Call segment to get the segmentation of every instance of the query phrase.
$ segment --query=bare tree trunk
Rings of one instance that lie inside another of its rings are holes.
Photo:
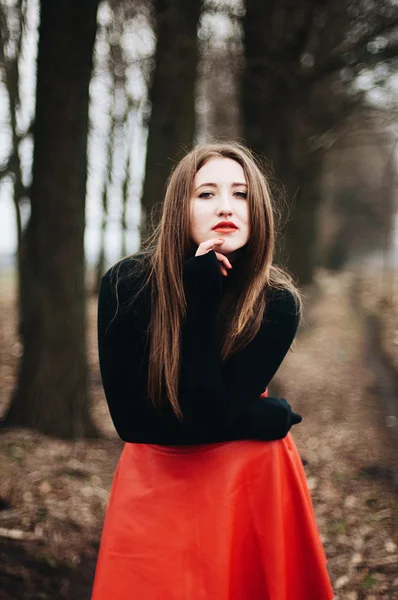
[[[290,127],[293,109],[288,104],[279,108],[261,102],[256,91],[251,88],[252,94],[246,93],[243,109],[246,142],[251,149],[264,158],[272,167],[274,183],[279,189],[275,196],[275,200],[282,215],[281,224],[276,246],[276,261],[287,267],[302,284],[311,283],[316,262],[316,253],[318,246],[317,215],[321,200],[320,185],[320,157],[319,152],[310,153],[305,140],[296,140],[294,129]],[[297,148],[300,148],[301,156],[297,157]],[[265,118],[264,113],[269,114]]]
[[[127,251],[127,214],[128,196],[130,177],[131,155],[131,147],[129,147],[127,159],[125,169],[125,173],[122,185],[122,203],[121,226],[121,255],[126,257]]]
[[[29,300],[24,305],[24,353],[20,364],[17,388],[4,422],[5,426],[25,426],[64,438],[94,435],[96,431],[89,417],[85,333],[84,236],[89,86],[92,68],[92,56],[95,37],[98,0],[83,2],[79,0],[42,0],[37,70],[37,85],[33,171],[31,194],[31,215],[22,244],[24,268],[21,274]]]
[[[109,185],[108,181],[105,180],[102,195],[102,217],[101,221],[100,242],[99,253],[95,273],[95,281],[93,291],[94,294],[98,294],[100,285],[101,279],[105,271],[105,237],[106,229],[108,221],[108,189]]]
[[[287,3],[280,7],[258,0],[247,0],[243,25],[245,36],[245,68],[242,75],[241,90],[243,113],[244,137],[249,147],[271,164],[277,186],[285,189],[285,201],[281,205],[284,226],[278,239],[276,257],[278,262],[288,267],[301,284],[310,283],[316,262],[317,236],[317,214],[321,199],[320,189],[321,152],[312,148],[309,141],[312,131],[312,118],[308,95],[313,92],[301,88],[300,55],[304,50],[311,21],[313,3],[304,3],[303,8],[296,11],[303,11],[302,24],[294,31],[294,19],[288,19]],[[289,32],[289,45],[283,45],[283,39]]]
[[[103,34],[108,44],[107,63],[107,73],[111,79],[113,95],[110,111],[110,125],[107,140],[106,174],[102,194],[102,215],[99,253],[95,273],[93,289],[94,294],[98,293],[101,279],[106,269],[105,260],[105,240],[109,217],[109,200],[121,178],[120,184],[122,197],[122,213],[121,217],[122,235],[122,247],[126,247],[125,239],[126,235],[126,216],[127,208],[125,204],[126,200],[125,195],[128,191],[123,188],[127,185],[124,176],[118,176],[118,168],[121,154],[125,145],[126,130],[133,101],[129,101],[127,93],[128,83],[126,73],[128,65],[124,55],[122,42],[125,23],[130,11],[134,12],[137,6],[127,2],[119,2],[115,0],[109,3],[112,10],[112,21],[98,34]],[[124,102],[124,110],[121,109],[122,98]]]
[[[195,87],[198,58],[197,27],[201,9],[201,0],[156,0],[156,26],[157,42],[153,80],[150,92],[150,100],[152,107],[148,135],[145,175],[142,204],[141,243],[151,231],[151,225],[155,226],[159,216],[152,213],[153,207],[162,203],[166,181],[175,160],[179,158],[182,151],[192,146],[195,130]]]
[[[96,274],[93,292],[97,294],[100,286],[100,282],[105,270],[105,237],[108,220],[108,194],[112,179],[114,152],[115,142],[116,120],[113,113],[115,102],[115,97],[114,99],[111,120],[111,126],[107,148],[107,160],[106,175],[103,186],[102,197],[102,216],[101,221],[100,244],[99,253],[96,268]]]
[[[302,285],[312,283],[314,269],[318,264],[319,243],[318,228],[318,213],[321,201],[321,195],[319,169],[316,164],[316,156],[313,156],[313,164],[300,170],[293,179],[293,184],[287,187],[289,210],[290,214],[283,232],[285,242],[282,252],[282,260],[296,277]],[[293,186],[297,191],[294,196]],[[281,169],[281,173],[285,172]]]
[[[381,198],[381,202],[383,202],[385,207],[385,214],[388,215],[388,225],[384,229],[384,234],[381,245],[383,256],[383,286],[382,293],[383,303],[388,306],[392,306],[394,299],[394,285],[395,281],[394,272],[395,265],[394,264],[394,241],[393,237],[395,232],[394,221],[397,206],[396,201],[396,184],[397,178],[395,153],[396,155],[396,144],[394,143],[393,149],[389,151],[388,159],[385,168]]]
[[[12,141],[11,151],[6,165],[2,171],[2,177],[12,172],[13,180],[13,199],[16,219],[17,241],[17,254],[18,274],[22,269],[21,243],[22,239],[22,222],[20,206],[22,198],[28,194],[23,183],[20,156],[20,144],[31,128],[22,134],[18,131],[17,122],[17,112],[20,107],[20,98],[19,93],[20,83],[19,62],[21,55],[24,26],[26,22],[26,7],[21,0],[18,0],[17,4],[13,7],[14,19],[17,24],[12,36],[15,44],[15,51],[11,58],[6,55],[6,42],[11,35],[4,6],[0,4],[0,63],[4,65],[5,81],[5,87],[9,102],[10,122]],[[21,308],[24,302],[23,282],[18,276],[18,315],[19,319],[18,332],[23,334],[23,312]]]

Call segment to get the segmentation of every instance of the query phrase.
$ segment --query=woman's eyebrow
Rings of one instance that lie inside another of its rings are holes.
[[[213,183],[203,183],[201,184],[197,187],[195,191],[199,189],[201,187],[206,186],[213,187],[217,187],[217,184]]]
[[[200,188],[204,186],[211,187],[218,187],[216,183],[213,183],[209,182],[207,183],[203,183],[198,186],[195,190],[196,191]],[[247,184],[243,182],[235,182],[230,185],[233,187],[247,187]]]

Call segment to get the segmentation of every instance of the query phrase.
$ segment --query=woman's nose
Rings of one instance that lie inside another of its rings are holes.
[[[217,208],[219,213],[220,212],[226,212],[231,213],[233,212],[232,203],[230,195],[231,194],[225,193],[222,194],[220,194]]]

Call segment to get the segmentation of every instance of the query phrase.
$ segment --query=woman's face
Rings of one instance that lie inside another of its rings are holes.
[[[247,197],[247,182],[241,165],[232,159],[221,157],[213,157],[206,162],[196,174],[193,184],[193,189],[191,197],[191,237],[197,245],[207,240],[221,238],[225,240],[221,246],[217,247],[217,251],[233,259],[237,250],[247,243],[249,235],[249,217]],[[213,228],[219,223],[227,221],[236,226],[222,231]]]

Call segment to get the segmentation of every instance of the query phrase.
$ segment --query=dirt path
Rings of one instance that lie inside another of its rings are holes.
[[[373,375],[365,364],[363,343],[364,327],[359,311],[353,311],[350,301],[351,274],[331,278],[323,275],[318,281],[322,291],[307,320],[309,325],[301,330],[294,353],[290,352],[277,377],[278,389],[303,416],[304,420],[294,431],[294,438],[304,461],[320,530],[328,557],[329,570],[338,600],[361,600],[398,599],[398,493],[393,490],[392,477],[394,454],[373,387]]]

